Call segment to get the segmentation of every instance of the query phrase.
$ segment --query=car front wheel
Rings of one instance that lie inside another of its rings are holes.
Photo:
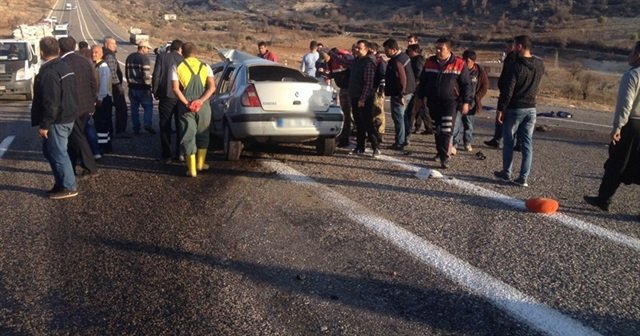
[[[226,123],[224,131],[224,155],[226,160],[231,161],[235,161],[239,160],[243,147],[242,142],[234,139],[229,125]]]

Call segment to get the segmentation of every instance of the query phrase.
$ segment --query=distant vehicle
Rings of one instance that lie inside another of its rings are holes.
[[[69,24],[56,24],[55,26],[54,24],[53,35],[56,39],[58,39],[69,36],[68,25]]]
[[[344,116],[336,101],[336,94],[332,87],[304,74],[298,70],[248,54],[236,50],[224,49],[219,52],[224,61],[213,66],[216,82],[216,90],[210,101],[212,109],[212,122],[210,130],[214,137],[223,139],[225,160],[238,160],[245,144],[252,143],[287,143],[315,141],[316,152],[320,155],[332,155],[335,150],[335,138],[342,129]]]
[[[6,95],[24,95],[27,100],[33,100],[33,83],[35,75],[38,73],[41,63],[39,56],[39,40],[43,37],[52,35],[50,24],[45,23],[40,25],[21,25],[13,31],[13,39],[0,39],[0,97]]]
[[[72,4],[70,3],[66,3],[65,6],[65,10],[69,11],[72,10]]]
[[[56,24],[58,21],[57,22],[57,17],[55,16],[51,16],[49,19],[49,20],[52,24]]]
[[[130,27],[129,31],[130,35],[130,36],[129,40],[131,44],[138,44],[142,41],[145,40],[149,41],[149,35],[145,34],[143,34],[142,29],[138,28]]]

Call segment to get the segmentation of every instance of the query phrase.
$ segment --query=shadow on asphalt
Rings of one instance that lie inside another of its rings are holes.
[[[351,307],[408,321],[422,323],[440,331],[481,335],[510,335],[517,334],[536,335],[535,331],[496,309],[492,304],[483,298],[463,292],[447,292],[403,284],[401,280],[383,280],[310,270],[285,267],[217,257],[166,247],[137,242],[100,237],[96,238],[81,238],[82,242],[99,247],[106,247],[124,252],[164,257],[179,262],[199,263],[205,266],[237,273],[259,285],[265,285],[287,293],[300,295]],[[484,324],[469,321],[487,321]],[[117,306],[109,308],[117,310]]]

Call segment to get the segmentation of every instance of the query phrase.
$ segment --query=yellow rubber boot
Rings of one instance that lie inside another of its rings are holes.
[[[197,176],[196,163],[196,155],[194,154],[190,154],[192,155],[188,155],[187,160],[187,164],[188,170],[186,174],[191,177],[195,177]]]
[[[205,163],[205,161],[207,153],[207,149],[197,149],[197,155],[196,153],[197,163],[197,170],[200,171],[205,171],[209,169],[209,165]]]

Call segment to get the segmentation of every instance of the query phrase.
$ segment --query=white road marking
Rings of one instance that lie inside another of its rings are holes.
[[[594,224],[560,213],[548,215],[542,215],[566,226],[582,231],[600,238],[606,239],[616,243],[630,248],[640,252],[640,239],[634,238],[618,232],[610,230]],[[487,189],[481,187],[468,182],[445,176],[442,181],[476,195],[497,201],[517,209],[526,211],[526,207],[524,201]],[[395,165],[418,174],[421,169],[425,169],[392,157],[381,155],[379,159],[392,163]]]
[[[290,181],[310,186],[322,200],[333,205],[336,210],[364,226],[382,238],[392,243],[425,264],[437,270],[451,280],[468,289],[471,293],[485,298],[504,311],[534,328],[551,335],[575,336],[594,335],[599,335],[596,331],[548,306],[532,297],[497,279],[428,241],[400,227],[394,223],[381,217],[373,215],[363,206],[317,182],[287,165],[274,161],[266,161],[262,164],[270,170],[275,170],[278,175]]]
[[[1,159],[9,148],[12,142],[15,138],[15,136],[7,136],[0,144],[0,159]]]

